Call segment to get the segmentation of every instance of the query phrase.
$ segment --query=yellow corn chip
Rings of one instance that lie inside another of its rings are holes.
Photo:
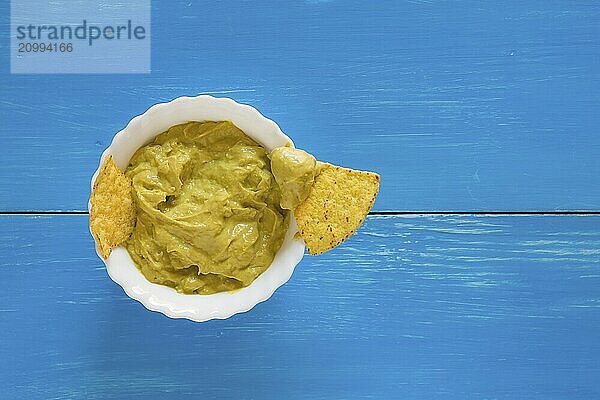
[[[327,164],[316,178],[308,198],[293,211],[302,237],[311,255],[321,254],[339,245],[355,232],[364,221],[372,207],[379,189],[380,176],[372,172],[358,171]]]
[[[94,183],[91,197],[90,228],[100,250],[101,256],[106,259],[110,254],[112,248],[121,244],[127,240],[133,231],[135,223],[135,210],[133,202],[131,181],[116,167],[111,155],[104,162]]]

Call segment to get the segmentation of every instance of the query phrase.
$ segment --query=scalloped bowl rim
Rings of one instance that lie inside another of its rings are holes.
[[[122,287],[128,296],[138,301],[149,310],[159,312],[171,318],[184,318],[198,322],[214,319],[224,319],[249,310],[257,304],[270,298],[274,291],[289,280],[296,266],[304,256],[305,248],[303,241],[293,238],[298,229],[292,213],[289,227],[283,244],[269,268],[258,277],[251,285],[233,292],[224,292],[208,295],[187,295],[176,292],[173,288],[149,282],[135,266],[125,247],[116,247],[106,261],[102,258],[96,244],[96,252],[105,265],[110,278]],[[91,183],[92,189],[104,159],[111,154],[117,166],[122,170],[126,167],[135,150],[148,143],[158,134],[163,132],[171,126],[189,121],[230,120],[247,134],[269,149],[287,144],[293,146],[293,142],[284,134],[276,123],[265,117],[253,107],[238,103],[228,98],[218,98],[207,95],[201,95],[194,97],[179,97],[169,102],[156,104],[151,107],[144,113],[133,118],[126,127],[117,133],[109,146],[102,154],[98,168],[92,176]],[[92,209],[88,200],[88,212]]]

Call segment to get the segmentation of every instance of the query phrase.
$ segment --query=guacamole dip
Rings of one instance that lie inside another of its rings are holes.
[[[149,281],[169,286],[185,294],[207,294],[238,289],[250,284],[268,268],[282,243],[289,224],[288,212],[280,207],[281,196],[279,187],[275,181],[265,149],[229,121],[215,122],[191,122],[174,126],[156,137],[153,142],[139,149],[132,158],[125,172],[132,181],[132,190],[137,213],[136,226],[126,246],[134,262]]]
[[[285,209],[292,210],[306,199],[309,194],[315,178],[319,171],[321,163],[317,162],[314,156],[302,150],[289,147],[276,147],[269,155],[271,162],[271,169],[277,183],[281,190],[281,207]]]

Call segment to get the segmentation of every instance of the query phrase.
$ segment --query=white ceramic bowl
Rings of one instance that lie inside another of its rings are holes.
[[[305,248],[303,241],[292,238],[298,229],[293,216],[283,244],[269,268],[249,286],[235,292],[225,292],[209,295],[187,295],[178,293],[172,288],[148,282],[135,266],[126,249],[122,247],[115,248],[105,263],[109,276],[122,287],[128,296],[140,302],[150,310],[160,312],[172,318],[185,318],[199,322],[215,319],[225,319],[237,313],[248,311],[257,304],[268,299],[277,288],[289,280],[295,267],[303,257]],[[111,144],[101,155],[100,165],[110,154],[121,171],[126,168],[131,157],[137,149],[152,141],[156,135],[165,131],[171,126],[189,121],[210,121],[229,120],[269,150],[292,142],[280,129],[276,123],[266,118],[251,106],[240,104],[230,99],[203,95],[195,97],[180,97],[170,102],[154,105],[143,114],[132,119],[125,128],[116,134]],[[99,169],[94,174],[91,182],[92,188]],[[99,252],[96,245],[96,251],[101,259]]]

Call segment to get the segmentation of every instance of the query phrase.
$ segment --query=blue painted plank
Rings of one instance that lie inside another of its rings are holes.
[[[176,399],[196,395],[208,398],[305,399],[361,398],[462,399],[588,399],[600,397],[600,225],[600,217],[555,216],[499,217],[369,217],[364,227],[344,245],[323,256],[305,258],[290,281],[269,300],[249,312],[226,320],[198,324],[183,320],[173,320],[147,310],[129,298],[108,277],[100,260],[95,257],[85,215],[39,216],[2,215],[0,221],[0,377],[3,398],[20,399],[77,398],[147,398]]]
[[[588,2],[559,2],[537,1],[482,4],[476,1],[424,2],[305,1],[291,2],[213,2],[184,1],[153,4],[151,75],[8,75],[8,51],[2,46],[0,76],[0,158],[0,210],[85,210],[89,180],[103,149],[128,120],[153,104],[179,96],[210,93],[252,104],[279,124],[298,144],[324,160],[352,167],[379,171],[383,175],[381,193],[374,210],[600,210],[600,136],[596,135],[600,120],[600,3]],[[0,23],[1,42],[8,42],[8,2],[3,2]]]

